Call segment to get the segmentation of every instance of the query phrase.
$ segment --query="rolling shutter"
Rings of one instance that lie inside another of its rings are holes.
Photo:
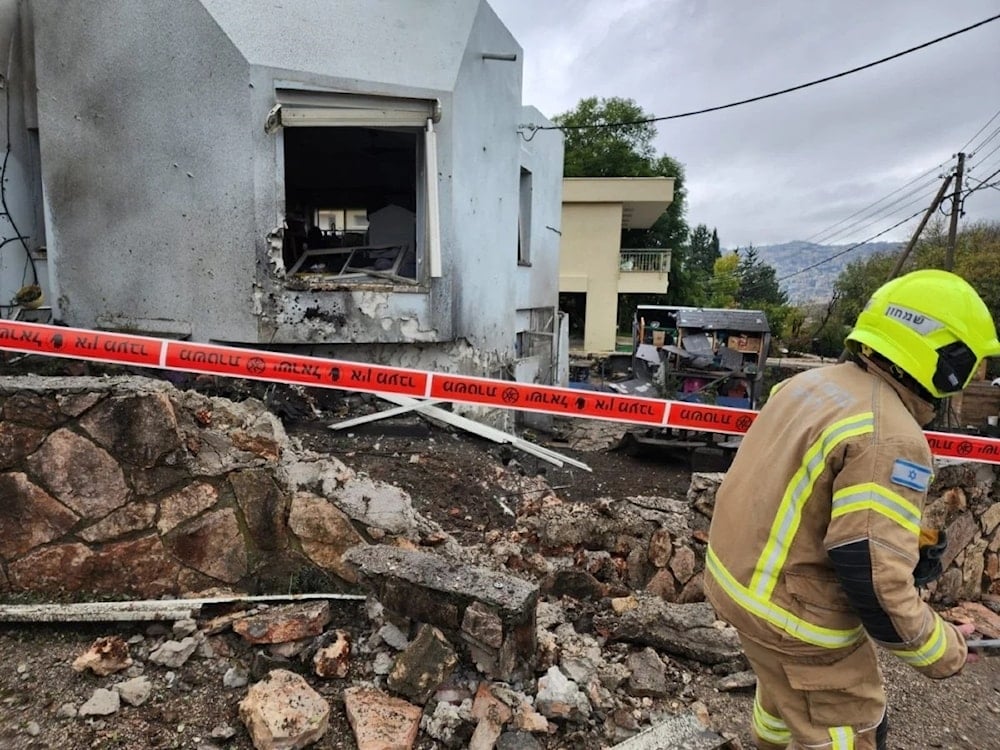
[[[279,89],[276,93],[277,103],[268,116],[265,130],[270,133],[281,127],[412,127],[425,128],[428,120],[435,121],[440,120],[440,104],[435,100],[402,98],[338,93],[296,91]]]

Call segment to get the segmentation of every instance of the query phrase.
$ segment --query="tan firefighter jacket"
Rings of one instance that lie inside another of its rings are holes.
[[[792,655],[824,661],[849,653],[867,633],[906,662],[931,677],[942,678],[960,671],[966,660],[965,639],[921,600],[911,575],[918,558],[918,535],[927,487],[932,477],[931,452],[920,426],[933,418],[933,408],[876,367],[847,362],[802,373],[781,384],[752,424],[718,492],[706,558],[706,593],[722,619],[732,623],[744,636]]]

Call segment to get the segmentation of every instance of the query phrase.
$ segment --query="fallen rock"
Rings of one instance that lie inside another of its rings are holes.
[[[538,681],[538,690],[536,696],[536,709],[543,715],[550,718],[578,721],[586,720],[591,715],[591,707],[589,701],[578,685],[567,678],[558,667],[552,666]]]
[[[330,605],[327,600],[302,604],[294,604],[277,607],[261,614],[236,621],[232,625],[233,630],[251,644],[268,644],[289,642],[320,635],[330,620]]]
[[[116,691],[102,688],[97,688],[91,696],[80,708],[77,715],[81,717],[90,716],[104,716],[116,713],[120,707],[120,696]]]
[[[718,680],[716,684],[717,688],[721,691],[731,691],[754,688],[757,681],[755,673],[750,670],[745,670],[728,675]]]
[[[196,650],[198,645],[198,640],[192,636],[179,641],[168,640],[155,649],[149,656],[150,661],[167,668],[176,669],[182,666]]]
[[[328,730],[330,707],[326,700],[312,689],[301,676],[286,670],[277,669],[270,672],[265,679],[253,685],[238,706],[239,715],[246,727],[256,750],[299,750],[318,741]]]
[[[313,665],[315,673],[319,676],[325,678],[337,677],[342,678],[347,676],[350,664],[351,646],[349,635],[344,630],[336,630],[336,642],[328,646],[317,650],[313,658]]]
[[[112,686],[114,690],[118,693],[122,701],[132,706],[140,706],[146,702],[152,691],[152,683],[146,676],[139,676],[123,682],[117,683]]]
[[[438,687],[448,678],[459,661],[456,653],[439,629],[429,625],[422,625],[417,636],[398,657],[388,678],[388,687],[421,705],[425,704]]]
[[[359,750],[409,750],[415,742],[420,726],[422,711],[419,707],[375,689],[355,687],[344,690],[344,704],[347,717],[354,733]]]
[[[594,619],[595,629],[613,641],[624,641],[649,646],[657,650],[683,656],[705,663],[714,664],[739,658],[742,653],[736,630],[717,620],[711,605],[705,602],[678,604],[666,602],[658,597],[640,593],[636,595],[637,607],[617,614],[612,611],[600,612]]]
[[[631,673],[628,682],[628,691],[632,696],[660,698],[667,696],[669,692],[665,665],[653,648],[646,648],[628,655],[627,666]]]
[[[72,664],[73,670],[79,672],[90,670],[100,676],[106,676],[125,669],[133,664],[129,651],[128,645],[120,636],[100,637],[90,646],[88,650],[76,658]]]

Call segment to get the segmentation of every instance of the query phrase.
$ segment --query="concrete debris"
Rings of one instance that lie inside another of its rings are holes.
[[[402,617],[438,627],[453,644],[463,646],[481,672],[498,679],[508,679],[530,673],[535,653],[535,609],[538,593],[536,586],[520,578],[492,570],[454,563],[432,554],[383,546],[354,547],[344,558],[357,566],[363,579],[386,609]]]
[[[329,724],[330,706],[301,676],[285,670],[276,669],[269,673],[267,678],[253,685],[239,705],[239,715],[246,727],[257,750],[298,750],[316,742],[326,733]]]
[[[88,650],[76,658],[72,664],[73,670],[79,672],[89,670],[99,676],[106,676],[124,670],[133,664],[128,645],[122,638],[115,636],[100,638],[93,643]]]
[[[100,639],[72,662],[74,670],[104,677],[121,672],[81,704],[53,702],[53,716],[63,721],[104,721],[112,732],[115,713],[156,701],[157,691],[185,691],[197,669],[205,668],[227,702],[240,698],[239,715],[257,750],[305,747],[321,740],[341,703],[360,750],[411,749],[419,743],[458,749],[539,750],[543,747],[671,748],[693,750],[737,748],[739,743],[711,732],[708,708],[693,701],[698,689],[753,690],[755,677],[746,667],[735,631],[717,620],[701,592],[707,531],[721,474],[695,474],[685,498],[646,496],[565,503],[544,478],[501,469],[483,479],[517,515],[465,548],[418,514],[404,491],[357,475],[338,460],[293,450],[280,428],[251,403],[240,406],[134,382],[97,387],[91,400],[76,399],[70,414],[45,393],[24,395],[0,420],[22,455],[2,476],[0,489],[34,505],[22,526],[0,523],[0,547],[12,551],[0,573],[0,592],[61,583],[100,592],[109,579],[87,577],[106,562],[125,572],[121,589],[149,599],[25,610],[0,607],[0,618],[155,620],[126,641],[117,635]],[[930,593],[962,601],[943,614],[953,622],[973,622],[984,637],[999,637],[1000,505],[992,502],[993,471],[946,466],[937,475],[927,513],[949,532],[948,571]],[[229,593],[190,599],[158,598],[230,583],[226,577],[243,569],[298,571],[304,558],[320,582],[358,593],[260,597]],[[105,492],[96,511],[81,501],[81,491],[52,467],[73,457],[95,462],[108,476],[86,480]],[[163,421],[156,444],[128,445],[113,414],[124,408]],[[238,733],[221,715],[198,729],[201,747],[222,747]],[[228,534],[246,550],[246,559],[208,554]],[[21,412],[51,417],[28,424],[10,417]],[[162,498],[160,506],[147,508],[138,498]],[[198,419],[194,409],[209,410],[211,419]]]
[[[708,729],[694,715],[686,714],[666,721],[614,746],[613,750],[663,750],[668,747],[672,750],[737,750],[736,744]]]
[[[359,750],[386,750],[390,748],[408,749],[413,747],[420,727],[422,712],[421,708],[379,690],[355,687],[344,690],[344,707]]]
[[[652,596],[641,594],[637,596],[637,607],[619,614],[603,612],[594,617],[594,626],[611,640],[620,640],[639,644],[709,664],[732,661],[740,658],[742,653],[736,630],[718,621],[709,603],[673,604]]]
[[[116,713],[120,707],[120,697],[119,693],[113,690],[102,688],[98,688],[93,693],[89,699],[79,708],[77,715],[81,717],[94,716],[105,716]]]
[[[391,671],[388,676],[388,685],[390,689],[405,696],[414,702],[421,705],[425,704],[441,684],[446,681],[459,661],[452,646],[438,629],[429,625],[422,625],[416,637],[397,658]]]
[[[755,673],[751,670],[745,670],[727,675],[719,679],[716,684],[718,689],[723,692],[755,688],[757,680]]]
[[[232,625],[233,630],[251,644],[268,644],[285,643],[319,635],[330,621],[330,604],[324,601],[301,604],[293,604],[275,608],[254,616],[235,621]]]

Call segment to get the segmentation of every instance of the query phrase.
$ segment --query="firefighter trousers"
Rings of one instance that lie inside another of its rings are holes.
[[[798,658],[741,636],[744,652],[757,677],[757,687],[751,721],[751,729],[759,750],[883,750],[886,746],[886,700],[882,678],[873,644],[867,639],[847,656],[838,655],[833,661]]]

